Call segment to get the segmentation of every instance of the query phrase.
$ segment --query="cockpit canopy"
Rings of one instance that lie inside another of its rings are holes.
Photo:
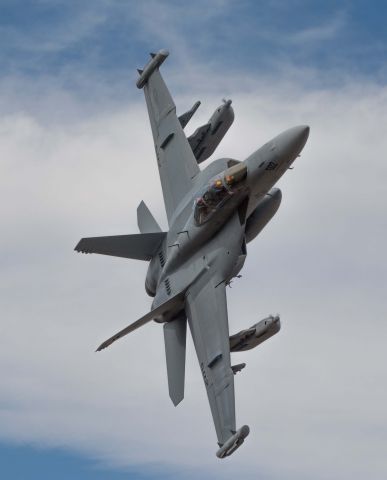
[[[194,204],[194,218],[197,225],[201,225],[209,220],[214,213],[222,207],[227,200],[237,192],[241,182],[247,175],[247,166],[241,163],[228,169],[221,174],[211,179],[208,185],[199,192]]]

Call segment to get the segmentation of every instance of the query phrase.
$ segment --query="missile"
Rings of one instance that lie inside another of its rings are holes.
[[[232,454],[236,450],[243,444],[245,439],[249,434],[250,430],[248,426],[244,425],[232,436],[225,442],[217,452],[216,456],[221,459],[226,457]]]

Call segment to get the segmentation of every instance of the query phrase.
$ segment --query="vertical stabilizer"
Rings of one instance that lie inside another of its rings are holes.
[[[152,214],[144,202],[142,200],[137,209],[137,221],[139,229],[141,233],[152,233],[161,232],[161,229],[157,222],[154,218]]]
[[[184,396],[185,372],[186,344],[186,332],[187,320],[184,314],[169,322],[164,325],[164,334],[166,357],[169,395],[174,405],[176,406],[183,400]]]

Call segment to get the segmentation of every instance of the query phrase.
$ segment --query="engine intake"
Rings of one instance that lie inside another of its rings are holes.
[[[262,320],[247,330],[243,330],[234,335],[230,336],[230,352],[236,352],[249,350],[259,345],[269,338],[278,333],[281,327],[279,315],[275,316],[270,315],[270,316]]]
[[[277,188],[274,188],[269,191],[258,205],[256,209],[252,213],[247,220],[245,232],[246,238],[247,243],[253,240],[263,229],[271,219],[277,211],[280,205],[282,197],[281,191]]]

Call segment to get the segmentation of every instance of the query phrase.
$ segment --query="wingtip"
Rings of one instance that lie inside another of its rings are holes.
[[[160,67],[160,66],[165,60],[168,57],[169,53],[167,50],[162,49],[156,53],[150,52],[151,59],[144,68],[138,79],[137,78],[136,84],[139,89],[142,89],[147,82],[149,78],[156,69]]]
[[[155,52],[150,52],[150,53],[151,58],[155,58],[158,55],[160,55],[166,58],[168,55],[169,57],[169,51],[165,49],[160,49],[159,51]]]
[[[109,345],[106,341],[102,343],[95,351],[95,352],[99,352],[108,347]]]
[[[105,341],[97,348],[96,352],[98,352],[108,347],[121,337],[122,336],[118,334]]]
[[[160,49],[158,53],[164,57],[165,57],[165,58],[169,56],[169,51],[165,49]]]
[[[236,432],[223,444],[219,444],[220,448],[216,453],[216,456],[221,459],[229,456],[243,444],[247,436],[249,435],[250,431],[249,427],[246,425],[244,425]]]

